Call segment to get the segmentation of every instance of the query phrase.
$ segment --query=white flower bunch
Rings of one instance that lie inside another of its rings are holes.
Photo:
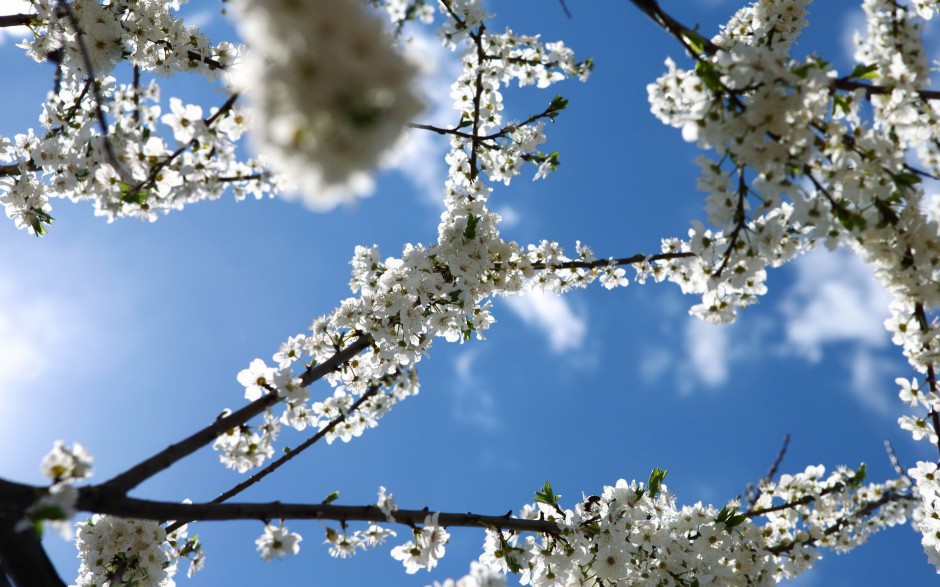
[[[367,173],[378,164],[402,136],[405,124],[422,110],[422,103],[411,87],[416,68],[390,47],[392,42],[379,20],[368,13],[357,0],[303,0],[298,2],[278,0],[236,0],[239,29],[251,48],[237,68],[236,85],[248,95],[256,120],[255,144],[274,169],[287,175],[300,191],[304,204],[321,211],[366,193],[371,185]]]
[[[171,587],[176,584],[172,578],[176,572],[176,566],[170,554],[165,529],[156,522],[120,518],[111,516],[95,515],[91,520],[77,525],[76,544],[81,562],[76,583],[82,585],[136,584]]]

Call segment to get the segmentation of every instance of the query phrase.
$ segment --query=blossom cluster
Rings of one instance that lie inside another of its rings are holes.
[[[213,443],[224,465],[244,473],[271,458],[281,427],[315,431],[329,442],[357,437],[418,388],[415,367],[437,336],[454,343],[482,337],[493,322],[490,297],[534,290],[562,293],[597,281],[608,289],[628,284],[623,265],[634,265],[638,280],[670,281],[702,299],[690,312],[712,322],[727,322],[766,292],[766,273],[818,245],[849,248],[870,264],[893,298],[886,326],[919,375],[899,380],[901,398],[912,410],[899,423],[916,438],[939,444],[937,366],[940,355],[940,228],[927,209],[920,177],[940,174],[940,121],[924,90],[928,77],[918,18],[930,18],[937,3],[863,0],[868,32],[856,40],[858,66],[845,76],[817,56],[795,59],[789,51],[805,25],[808,0],[760,0],[742,9],[710,40],[691,30],[673,30],[696,63],[691,70],[666,61],[667,72],[648,87],[652,114],[716,156],[699,160],[708,223],[694,221],[687,239],[663,239],[660,256],[602,260],[579,241],[572,257],[552,240],[523,246],[500,237],[500,216],[487,207],[495,184],[509,184],[531,162],[538,180],[558,166],[558,154],[542,152],[548,126],[568,105],[560,96],[523,121],[505,120],[503,91],[509,84],[546,88],[563,79],[588,77],[592,63],[577,61],[566,45],[511,31],[492,32],[481,0],[440,0],[437,33],[446,48],[463,48],[460,73],[451,88],[456,118],[451,127],[414,126],[450,137],[443,210],[434,243],[406,244],[399,257],[383,258],[377,246],[355,248],[349,298],[281,345],[270,364],[258,358],[236,377],[252,403],[274,394],[283,411],[266,410],[260,424],[241,423]],[[35,1],[34,39],[24,45],[32,58],[59,63],[63,78],[43,108],[43,130],[0,139],[0,202],[17,225],[40,235],[51,220],[49,197],[93,201],[98,215],[150,218],[197,200],[217,198],[230,186],[238,197],[273,193],[286,181],[301,189],[306,204],[321,210],[364,190],[368,171],[377,165],[421,108],[411,86],[415,70],[392,46],[392,36],[356,0],[238,0],[233,3],[250,50],[244,53],[227,44],[214,45],[170,14],[180,2]],[[821,466],[761,483],[751,504],[680,506],[655,473],[648,484],[620,482],[566,510],[547,489],[520,517],[558,523],[558,532],[524,535],[489,529],[480,562],[455,587],[503,585],[502,573],[513,572],[527,585],[584,584],[768,585],[808,570],[824,548],[844,553],[881,529],[913,518],[929,559],[940,567],[940,484],[936,463],[920,462],[902,479],[865,486],[863,470],[840,469],[826,476]],[[79,527],[80,585],[134,581],[170,585],[180,555],[203,561],[198,543],[151,523],[98,515]],[[206,116],[201,107],[172,98],[164,112],[156,82],[121,84],[106,75],[126,58],[139,70],[161,74],[192,70],[211,77],[240,63],[240,83],[255,108],[243,111],[235,96]],[[430,513],[409,541],[390,551],[409,573],[436,567],[450,535]],[[42,466],[54,484],[47,499],[70,515],[75,493],[68,480],[87,475],[89,459],[81,448],[58,445]],[[344,558],[396,535],[378,524],[350,533],[327,527],[331,555]],[[255,545],[266,560],[298,552],[301,537],[269,523]],[[431,6],[425,1],[375,0],[399,31],[404,21],[433,21]],[[317,402],[307,388],[309,374],[349,348],[362,350],[324,375],[332,390]],[[259,147],[285,179],[255,161],[238,161],[238,142],[250,123],[256,130]],[[394,523],[395,501],[382,490],[378,508]]]
[[[78,524],[76,544],[81,562],[76,581],[77,586],[121,584],[140,584],[169,587],[175,584],[172,578],[176,570],[166,549],[166,530],[156,522],[119,518],[111,516],[95,515],[91,520]]]
[[[301,430],[311,425],[323,429],[340,415],[346,419],[326,436],[328,441],[338,437],[345,441],[371,427],[396,402],[418,391],[413,366],[427,352],[435,336],[454,342],[480,337],[493,322],[487,297],[495,293],[520,293],[530,277],[534,287],[555,291],[584,286],[599,278],[607,288],[625,284],[624,271],[610,263],[597,263],[590,269],[563,267],[570,261],[556,243],[546,242],[526,248],[500,238],[497,226],[500,217],[485,207],[491,189],[479,178],[482,172],[506,182],[520,172],[521,165],[508,162],[531,158],[541,132],[540,119],[554,116],[564,107],[556,98],[546,111],[522,123],[503,124],[499,87],[509,82],[550,84],[571,75],[586,76],[590,66],[576,63],[570,50],[556,42],[543,46],[535,38],[506,33],[490,36],[482,26],[478,33],[459,36],[484,52],[471,51],[464,57],[462,78],[454,85],[454,97],[460,125],[473,127],[475,135],[454,131],[447,159],[451,170],[436,245],[406,245],[400,258],[382,258],[377,247],[357,247],[353,258],[351,288],[359,297],[345,299],[332,314],[313,320],[310,334],[293,336],[283,343],[273,358],[279,366],[275,369],[258,359],[238,375],[250,401],[259,398],[265,385],[280,394],[287,406],[281,418],[267,418],[265,425],[255,430],[234,429],[215,443],[227,464],[242,471],[259,464],[273,452],[271,441],[280,423]],[[292,373],[295,362],[309,366],[321,363],[362,337],[371,343],[363,352],[326,377],[336,387],[331,398],[310,404],[308,393]],[[447,2],[442,10],[456,23],[451,28],[462,30],[483,12],[478,2]],[[374,387],[392,387],[391,392],[373,395],[350,416],[351,404]],[[578,245],[579,259],[589,264],[595,261],[589,247]],[[448,43],[457,38],[444,24],[439,30]],[[514,65],[508,66],[494,56],[506,56]],[[469,85],[471,96],[462,90]],[[483,142],[472,137],[485,135]]]
[[[256,118],[254,140],[275,170],[285,173],[297,185],[304,203],[315,210],[329,209],[366,192],[371,185],[367,174],[403,136],[405,124],[421,111],[423,105],[411,86],[416,68],[391,47],[391,39],[378,19],[366,13],[359,0],[309,0],[302,2],[278,0],[235,0],[240,30],[251,49],[237,68],[236,85],[250,98]]]
[[[25,511],[24,516],[16,525],[17,531],[26,531],[32,528],[41,531],[44,524],[48,524],[64,538],[68,539],[72,537],[70,521],[76,513],[75,505],[79,494],[73,482],[89,478],[92,474],[91,464],[94,459],[82,445],[75,443],[67,447],[63,441],[56,441],[53,448],[41,461],[41,473],[52,482],[47,491],[43,494]]]
[[[863,472],[840,469],[825,477],[823,467],[810,467],[800,474],[782,476],[778,482],[765,481],[753,506],[742,513],[736,500],[721,510],[699,503],[689,506],[677,506],[675,497],[662,482],[665,472],[656,470],[647,484],[621,480],[598,495],[588,496],[572,509],[562,509],[555,496],[540,493],[540,501],[521,510],[520,518],[551,521],[560,525],[557,533],[519,535],[490,528],[479,562],[492,572],[520,574],[520,584],[537,586],[662,584],[675,585],[771,585],[804,572],[819,558],[818,547],[843,552],[861,544],[873,531],[905,521],[913,510],[907,479],[881,484],[861,485]],[[753,521],[762,515],[765,520],[761,525]]]
[[[682,33],[696,60],[695,70],[684,70],[667,60],[668,73],[648,87],[652,112],[665,123],[681,129],[685,139],[716,152],[720,160],[701,159],[700,190],[705,191],[710,228],[695,222],[687,240],[667,239],[662,249],[689,252],[691,257],[671,260],[657,277],[677,281],[685,292],[702,295],[702,302],[691,312],[713,321],[727,321],[764,291],[765,268],[776,266],[823,242],[829,248],[841,246],[853,251],[875,268],[875,274],[893,298],[886,326],[914,369],[923,376],[902,385],[901,396],[916,413],[900,418],[901,427],[936,444],[937,387],[936,368],[940,354],[940,325],[936,313],[940,305],[940,227],[927,208],[920,177],[938,175],[938,118],[932,101],[921,91],[929,79],[918,14],[929,17],[936,6],[917,2],[914,8],[888,0],[864,0],[867,32],[856,37],[856,69],[841,78],[830,64],[814,56],[795,60],[787,51],[805,23],[806,0],[760,1],[739,11],[711,42],[690,31]],[[916,490],[922,496],[937,495],[938,481],[920,474]],[[938,546],[921,523],[929,559],[938,560]],[[864,120],[866,101],[871,103],[871,120]]]
[[[51,198],[94,202],[95,213],[107,218],[136,217],[154,221],[160,215],[200,200],[219,198],[226,189],[232,188],[236,198],[261,197],[276,189],[276,181],[257,160],[240,161],[236,145],[248,126],[248,116],[233,98],[205,116],[201,107],[172,98],[165,114],[160,105],[160,91],[156,80],[144,81],[140,73],[165,75],[191,71],[212,78],[236,62],[239,52],[230,42],[213,45],[195,28],[187,27],[172,12],[180,2],[114,2],[103,4],[91,0],[69,3],[33,1],[36,12],[31,16],[34,39],[22,45],[35,60],[56,60],[61,74],[55,91],[50,92],[39,119],[44,130],[21,133],[12,138],[0,137],[0,202],[17,227],[41,236],[52,221]],[[132,63],[136,72],[132,83],[120,83],[108,74],[119,60]]]

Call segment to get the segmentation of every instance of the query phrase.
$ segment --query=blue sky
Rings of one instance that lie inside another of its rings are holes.
[[[535,296],[495,301],[496,323],[485,341],[453,346],[439,340],[419,366],[422,393],[397,407],[379,426],[350,443],[317,446],[243,497],[247,500],[319,501],[336,489],[343,504],[373,503],[379,484],[394,492],[402,507],[499,514],[527,503],[546,480],[572,501],[621,479],[646,479],[654,466],[671,470],[667,482],[682,503],[725,503],[766,472],[787,432],[793,436],[782,471],[867,463],[872,481],[892,475],[881,442],[890,438],[904,464],[931,457],[927,445],[914,443],[895,423],[902,412],[893,379],[910,373],[882,326],[887,298],[865,267],[848,256],[819,251],[771,274],[768,295],[731,326],[714,327],[687,317],[693,303],[670,284],[634,285],[611,292],[595,287],[563,297]],[[432,241],[442,206],[436,201],[446,170],[441,143],[422,134],[396,170],[378,175],[375,194],[357,205],[318,215],[285,200],[203,203],[149,224],[128,220],[107,224],[86,206],[54,201],[52,233],[41,241],[0,222],[0,429],[0,476],[40,484],[39,461],[57,439],[82,442],[95,456],[95,478],[102,481],[245,401],[234,376],[255,357],[270,358],[278,344],[348,296],[348,261],[355,245],[378,243],[386,256],[397,255],[404,243]],[[542,109],[557,92],[571,100],[569,108],[548,131],[548,150],[559,150],[563,163],[556,174],[535,184],[523,175],[510,187],[496,186],[490,205],[504,215],[503,236],[521,243],[556,240],[570,250],[582,239],[601,257],[658,252],[660,237],[685,235],[691,220],[704,217],[702,196],[695,191],[697,149],[649,115],[645,86],[661,74],[665,57],[686,63],[677,45],[625,1],[568,2],[575,18],[566,19],[556,1],[500,0],[488,3],[500,27],[566,41],[581,58],[593,56],[598,67],[588,83],[566,82],[545,93],[530,88],[506,92],[507,115],[518,118]],[[208,566],[189,585],[312,584],[419,586],[464,574],[483,541],[479,531],[455,529],[443,563],[431,573],[408,576],[385,548],[342,561],[328,557],[319,523],[289,522],[304,538],[299,556],[269,564],[259,561],[254,546],[260,522],[193,525],[204,541]],[[910,526],[888,530],[849,556],[828,556],[795,585],[923,584],[936,579]],[[0,134],[10,136],[33,125],[53,71],[26,60],[7,35],[0,47],[0,64],[9,83],[0,114]],[[240,480],[205,449],[139,488],[136,495],[163,499],[208,500]],[[818,53],[848,71],[850,30],[859,26],[860,8],[820,1],[797,50]],[[422,122],[447,120],[449,64],[431,44],[424,45],[430,108]],[[713,0],[694,4],[663,3],[676,17],[711,34],[740,4]],[[211,105],[223,101],[198,77],[168,79],[162,92]],[[214,2],[192,2],[183,12],[218,40],[231,35]],[[64,579],[75,579],[75,547],[53,535],[45,541]],[[305,437],[285,431],[282,443],[297,445]]]

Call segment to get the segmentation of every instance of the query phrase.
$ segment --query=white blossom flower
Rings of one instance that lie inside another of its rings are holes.
[[[291,554],[292,555],[299,553],[299,542],[303,539],[298,533],[292,533],[282,524],[278,526],[274,526],[266,523],[263,534],[255,541],[258,550],[262,559],[268,561]]]

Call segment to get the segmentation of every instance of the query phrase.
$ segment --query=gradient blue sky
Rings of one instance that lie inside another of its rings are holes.
[[[380,484],[393,491],[402,507],[499,514],[527,503],[545,480],[572,501],[620,478],[645,480],[653,466],[671,470],[667,482],[683,504],[703,500],[721,505],[766,472],[786,432],[794,435],[782,471],[866,462],[873,481],[892,475],[882,442],[890,438],[904,464],[932,456],[926,443],[916,444],[895,423],[902,412],[893,379],[910,373],[882,326],[887,298],[865,267],[848,256],[821,251],[770,274],[770,293],[733,326],[712,327],[686,316],[694,301],[669,284],[635,285],[611,292],[596,287],[560,298],[531,296],[494,302],[496,323],[485,341],[451,346],[440,340],[420,366],[422,393],[396,408],[378,427],[347,445],[317,446],[245,496],[245,500],[319,501],[336,489],[343,504],[372,503]],[[86,206],[55,201],[51,234],[39,240],[0,222],[0,450],[0,476],[40,484],[39,461],[57,439],[82,442],[95,456],[96,480],[103,480],[245,402],[234,376],[255,357],[270,358],[279,343],[348,296],[348,261],[355,245],[378,243],[384,255],[397,255],[403,244],[435,239],[444,173],[443,144],[422,134],[397,170],[379,175],[375,195],[354,206],[319,215],[284,200],[203,203],[149,224],[128,220],[107,224]],[[509,90],[505,100],[509,117],[521,118],[544,107],[556,92],[570,99],[570,107],[549,130],[548,150],[559,150],[563,166],[546,181],[532,183],[530,174],[494,191],[490,206],[504,215],[503,235],[522,243],[556,239],[571,251],[579,238],[603,257],[657,252],[660,237],[684,235],[692,219],[704,217],[702,196],[695,189],[697,149],[649,115],[645,86],[661,74],[666,56],[687,63],[676,44],[624,0],[567,1],[575,17],[569,20],[552,0],[489,1],[499,27],[565,41],[581,58],[594,56],[597,69],[589,83],[566,82],[549,91]],[[445,559],[435,571],[408,577],[384,547],[341,562],[328,557],[319,523],[288,523],[304,536],[299,557],[261,563],[253,545],[261,523],[203,523],[191,527],[204,541],[208,567],[185,585],[270,584],[419,586],[463,574],[480,551],[481,532],[454,528]],[[851,555],[827,557],[794,586],[916,584],[937,581],[910,526],[887,530]],[[36,125],[40,101],[52,83],[52,69],[26,61],[7,34],[0,46],[0,65],[6,78],[0,133],[9,136]],[[209,500],[241,479],[205,449],[139,488],[135,495],[165,499]],[[818,53],[848,72],[851,31],[860,26],[861,10],[853,3],[818,2],[797,50]],[[450,61],[430,44],[424,44],[431,109],[423,121],[448,121]],[[662,2],[677,18],[710,34],[740,6],[736,1]],[[216,40],[232,34],[213,1],[193,1],[183,12]],[[199,78],[183,77],[166,81],[163,93],[212,105],[224,100]],[[52,535],[45,541],[64,579],[75,579],[75,547]],[[282,443],[297,445],[304,437],[286,430]]]

